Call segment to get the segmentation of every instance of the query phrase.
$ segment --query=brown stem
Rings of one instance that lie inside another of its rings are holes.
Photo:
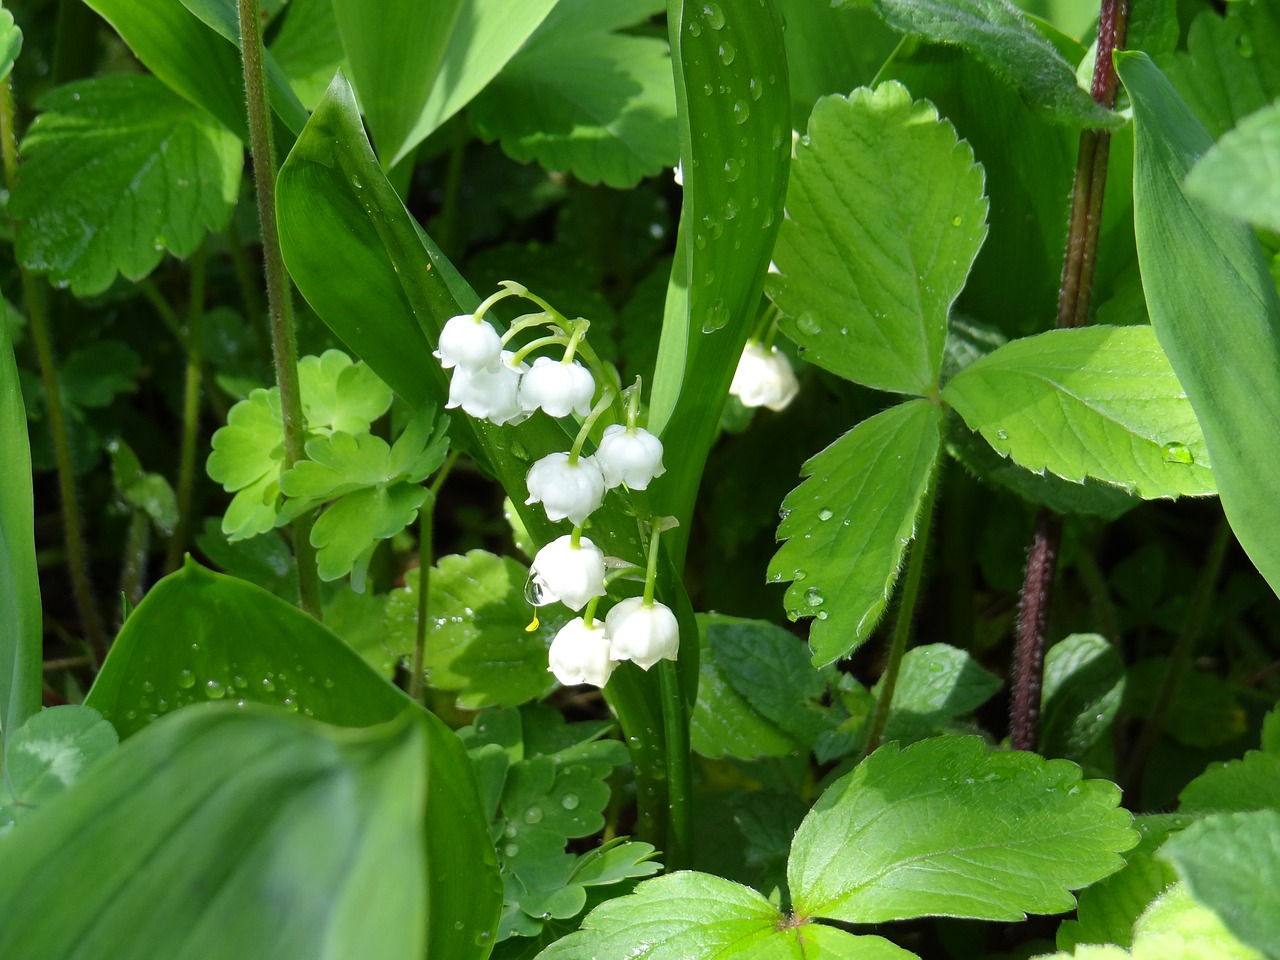
[[[1019,614],[1011,724],[1011,746],[1017,750],[1034,750],[1037,745],[1043,665],[1052,588],[1061,536],[1062,518],[1050,511],[1042,509],[1037,513],[1032,543],[1029,551]]]

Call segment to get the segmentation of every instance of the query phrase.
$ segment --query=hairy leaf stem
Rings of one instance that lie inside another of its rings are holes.
[[[1061,532],[1061,521],[1043,507],[1037,512],[1032,545],[1029,552],[1022,592],[1010,726],[1013,748],[1033,750],[1038,738],[1039,705],[1049,608]],[[1080,135],[1056,325],[1061,329],[1086,325],[1091,302],[1110,144],[1110,132],[1085,128]],[[1112,55],[1124,46],[1129,14],[1129,0],[1101,0],[1097,49],[1091,91],[1095,102],[1109,109],[1114,106],[1118,81]]]
[[[81,529],[77,495],[61,389],[57,378],[50,323],[42,284],[19,263],[18,270],[32,336],[35,344],[53,445],[61,505],[61,512],[68,571],[72,582],[73,594],[86,637],[99,663],[105,657],[107,649],[106,631],[93,594]],[[6,188],[11,194],[17,183],[19,163],[11,78],[6,78],[0,85],[0,152],[2,156]],[[12,227],[16,235],[19,226],[15,223]]]
[[[939,477],[939,467],[935,464],[930,477],[916,526],[917,534],[911,546],[907,570],[900,596],[900,603],[896,619],[886,666],[880,680],[880,690],[868,729],[862,752],[864,759],[879,746],[890,712],[902,660],[905,654],[919,592],[928,545],[930,527],[932,523]]]
[[[206,251],[203,243],[191,260],[188,316],[183,340],[187,355],[184,392],[182,435],[176,493],[178,518],[169,542],[164,568],[166,573],[175,572],[180,565],[188,538],[196,465],[196,442],[198,438],[200,403],[206,263]]]
[[[297,351],[289,281],[281,253],[276,215],[275,192],[276,162],[266,84],[261,24],[256,0],[237,0],[252,161],[261,228],[273,357],[280,396],[285,438],[283,468],[287,470],[304,457],[305,429],[297,368]],[[310,541],[311,517],[307,513],[292,523],[294,553],[298,571],[300,602],[303,609],[318,619],[322,615],[315,550]]]

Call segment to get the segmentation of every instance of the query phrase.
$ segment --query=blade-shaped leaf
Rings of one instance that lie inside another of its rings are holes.
[[[888,24],[898,30],[936,42],[960,45],[1014,86],[1028,103],[1058,123],[1086,126],[1118,126],[1122,119],[1098,105],[1076,81],[1075,66],[1065,60],[1054,45],[1037,31],[1030,19],[1008,0],[875,0],[875,5]]]
[[[0,484],[0,732],[6,745],[19,728],[40,709],[42,678],[42,613],[35,551],[33,489],[26,414],[7,321],[0,320],[0,461],[6,464],[6,480]]]
[[[1078,483],[1087,476],[1134,490],[1145,498],[1212,494],[1215,489],[1206,446],[1190,403],[1150,327],[1092,327],[1053,331],[1010,342],[961,371],[943,389],[943,398],[1000,453],[1036,473],[1047,471]]]
[[[810,635],[814,663],[822,666],[848,654],[867,638],[887,605],[907,543],[913,539],[919,507],[932,480],[940,446],[941,409],[925,399],[905,402],[864,421],[804,464],[806,480],[785,498],[778,538],[787,540],[769,564],[769,581],[792,580],[784,601],[789,618],[815,617]]]
[[[589,913],[580,931],[554,943],[538,955],[538,960],[579,960],[584,957],[626,957],[639,960],[801,960],[810,956],[839,960],[907,960],[914,955],[882,938],[856,936],[834,928],[788,921],[775,906],[754,890],[709,874],[681,872],[641,883],[632,895],[608,901]]]
[[[1128,812],[1118,807],[1119,789],[1106,781],[1083,781],[1077,765],[1020,752],[991,752],[979,738],[945,737],[921,742],[900,751],[895,743],[883,746],[825,792],[796,834],[788,874],[797,913],[863,924],[932,915],[1020,921],[1027,912],[1054,913],[1071,909],[1076,904],[1069,891],[1083,887],[1121,868],[1120,853],[1139,841]]]
[[[1280,232],[1280,101],[1251,114],[1227,134],[1197,162],[1187,177],[1185,185],[1188,194],[1229,215]]]
[[[183,257],[194,252],[208,230],[220,230],[227,224],[237,196],[243,159],[241,144],[202,110],[184,101],[150,76],[114,75],[71,84],[51,92],[39,102],[43,111],[30,128],[22,144],[25,163],[9,209],[24,225],[18,236],[18,255],[28,269],[48,272],[53,283],[70,286],[79,296],[101,292],[121,273],[136,280],[153,271],[166,250]]]
[[[919,395],[936,395],[947,334],[947,317],[986,235],[987,200],[983,194],[983,173],[969,148],[928,102],[913,102],[904,86],[891,81],[872,91],[864,87],[849,96],[824,97],[812,110],[808,133],[797,146],[784,223],[773,258],[782,272],[770,294],[784,313],[781,329],[801,346],[801,356],[845,378],[880,389]]]
[[[141,959],[264,954],[283,959],[334,956],[423,957],[427,924],[453,924],[452,916],[428,914],[428,863],[424,862],[426,746],[422,719],[359,731],[332,728],[264,708],[242,709],[223,705],[181,712],[141,733],[88,772],[80,782],[15,827],[5,844],[5,867],[0,882],[0,953],[14,960],[54,960],[87,954]]]
[[[1209,138],[1153,63],[1141,53],[1117,56],[1117,69],[1134,105],[1136,156],[1134,178],[1135,228],[1144,289],[1153,326],[1200,422],[1223,508],[1237,538],[1274,591],[1280,589],[1280,514],[1274,508],[1280,500],[1280,451],[1267,439],[1280,434],[1280,297],[1253,232],[1244,225],[1217,214],[1186,196],[1180,183],[1194,161],[1210,147]]]
[[[271,40],[270,51],[301,102],[309,111],[317,105],[336,72],[343,66],[345,56],[338,30],[332,0],[290,0],[284,14],[284,19]]]

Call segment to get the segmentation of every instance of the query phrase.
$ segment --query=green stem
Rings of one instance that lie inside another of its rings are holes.
[[[668,872],[686,868],[690,862],[692,849],[691,825],[693,808],[691,771],[689,761],[689,739],[688,716],[676,662],[664,660],[658,664],[662,709],[668,801],[667,844],[664,857],[664,863]],[[691,641],[697,642],[696,632]],[[683,640],[687,642],[691,639],[686,635]]]
[[[652,526],[648,548],[648,558],[644,591],[643,596],[643,604],[648,607],[653,605],[657,575],[658,557],[658,549],[661,527]]]
[[[610,408],[617,396],[617,392],[607,387],[602,397],[584,420],[574,441],[569,452],[568,461],[569,465],[577,465],[581,450],[595,423]]]
[[[120,590],[126,604],[130,607],[136,607],[141,600],[143,592],[142,585],[150,543],[151,520],[144,511],[135,508],[132,512],[126,540]]]
[[[137,287],[151,304],[166,327],[178,342],[185,352],[188,351],[187,334],[177,313],[158,290],[154,282],[148,277],[144,277],[136,282]]]
[[[902,659],[905,654],[923,573],[938,484],[938,468],[936,464],[928,481],[928,486],[917,522],[917,535],[911,547],[907,570],[901,593],[899,606],[886,667],[880,681],[880,689],[861,755],[865,758],[878,747],[889,716]]]
[[[166,573],[174,572],[180,566],[189,534],[195,475],[200,406],[206,261],[206,249],[203,243],[191,260],[188,318],[183,339],[187,354],[183,410],[183,424],[176,494],[178,513],[178,520],[169,542],[165,564]]]
[[[107,648],[106,631],[93,595],[81,531],[77,496],[61,389],[57,380],[50,325],[43,290],[38,281],[19,264],[19,273],[45,394],[48,418],[53,444],[61,504],[62,523],[69,571],[75,600],[86,636],[99,662],[105,657]],[[2,155],[6,187],[11,194],[18,180],[18,158],[11,82],[7,78],[0,86],[0,151]],[[18,227],[12,224],[15,235]]]
[[[433,542],[434,511],[440,489],[458,459],[458,451],[451,452],[438,472],[419,511],[419,540],[418,547],[419,587],[415,640],[408,694],[413,699],[426,707],[424,675],[425,650],[429,608],[429,583],[430,571],[434,561]]]
[[[263,47],[257,0],[237,0],[254,178],[261,226],[273,356],[285,435],[283,470],[305,457],[304,449],[306,426],[302,408],[297,367],[297,352],[289,281],[282,256],[276,219],[275,190],[276,165],[269,104],[266,89]],[[315,550],[310,541],[311,517],[305,514],[292,523],[293,544],[298,571],[300,601],[303,609],[318,619],[322,616]]]
[[[1151,753],[1163,728],[1165,719],[1192,658],[1194,647],[1203,627],[1231,538],[1231,528],[1223,518],[1214,534],[1180,632],[1167,659],[1164,675],[1147,719],[1129,761],[1125,778],[1126,798],[1134,809],[1139,802],[1142,783]]]

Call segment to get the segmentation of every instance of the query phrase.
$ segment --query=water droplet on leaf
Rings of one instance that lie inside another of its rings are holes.
[[[825,601],[825,597],[821,591],[816,587],[810,587],[804,591],[804,600],[806,604],[811,607],[821,607]]]

